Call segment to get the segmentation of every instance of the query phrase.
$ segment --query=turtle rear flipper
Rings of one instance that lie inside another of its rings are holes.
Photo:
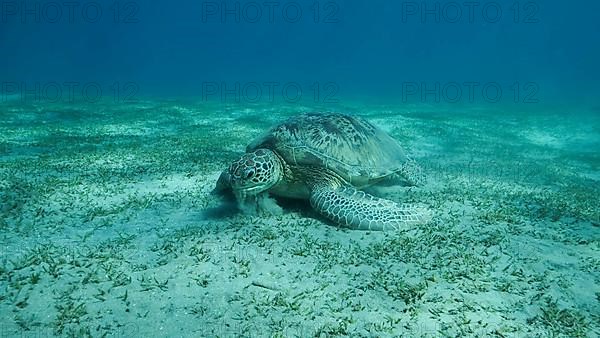
[[[311,192],[310,201],[312,207],[327,218],[335,222],[341,226],[358,230],[409,230],[410,226],[426,222],[428,218],[427,212],[410,205],[401,205],[389,200],[380,198],[370,195],[351,186],[344,185],[340,187],[321,186],[316,188]]]
[[[401,166],[400,171],[396,174],[403,178],[409,185],[416,186],[422,186],[425,182],[425,176],[422,169],[413,159],[407,158],[407,161]]]

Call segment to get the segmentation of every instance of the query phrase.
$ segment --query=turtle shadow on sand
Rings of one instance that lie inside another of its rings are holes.
[[[253,213],[251,210],[245,210],[240,207],[231,189],[227,189],[220,191],[215,190],[210,193],[211,197],[217,201],[217,205],[204,209],[203,214],[205,218],[214,219],[225,219],[235,215]],[[309,203],[304,200],[268,195],[268,202],[261,205],[262,209],[258,210],[262,216],[273,216],[285,214],[291,212],[299,212],[304,216],[315,216],[314,210],[312,211]]]
[[[296,213],[303,217],[308,218],[317,219],[331,226],[338,226],[336,223],[324,217],[311,208],[310,204],[307,200],[289,198],[274,196],[270,196],[270,200],[277,205],[274,209],[265,208],[259,211],[259,215],[265,217],[271,217],[279,215],[286,215]],[[217,206],[206,208],[202,211],[205,219],[218,220],[224,220],[239,215],[247,215],[249,212],[241,209],[232,192],[215,192],[211,193],[212,198],[219,200]],[[254,211],[249,213],[256,214]]]
[[[210,193],[210,197],[214,199],[218,202],[216,206],[206,208],[202,211],[205,219],[209,219],[222,220],[240,213],[237,203],[233,194],[231,190],[224,190],[218,192],[214,191]]]

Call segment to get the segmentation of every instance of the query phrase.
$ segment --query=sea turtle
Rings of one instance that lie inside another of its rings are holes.
[[[418,185],[422,180],[422,171],[416,163],[407,157],[397,141],[379,128],[362,118],[338,113],[306,113],[288,119],[252,142],[246,149],[246,153],[224,170],[217,181],[215,192],[222,192],[229,189],[234,194],[241,209],[281,209],[268,197],[269,193],[278,196],[293,198],[308,199],[312,207],[321,214],[341,226],[353,229],[369,230],[406,229],[408,225],[424,221],[426,213],[413,206],[403,205],[365,193],[359,189],[372,185],[392,177],[402,178],[411,185]]]

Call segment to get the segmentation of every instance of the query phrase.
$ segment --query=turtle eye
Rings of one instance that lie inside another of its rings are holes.
[[[245,179],[249,179],[253,177],[255,173],[254,169],[247,169],[244,173],[244,177]]]

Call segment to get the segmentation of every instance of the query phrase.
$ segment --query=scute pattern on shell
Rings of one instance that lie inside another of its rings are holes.
[[[332,170],[342,177],[355,184],[367,184],[369,180],[385,176],[398,171],[407,160],[406,156],[398,143],[386,133],[369,122],[359,117],[348,115],[328,113],[308,113],[293,117],[272,129],[249,145],[247,151],[253,151],[260,148],[266,148],[276,151],[289,165],[302,165],[321,166]]]

